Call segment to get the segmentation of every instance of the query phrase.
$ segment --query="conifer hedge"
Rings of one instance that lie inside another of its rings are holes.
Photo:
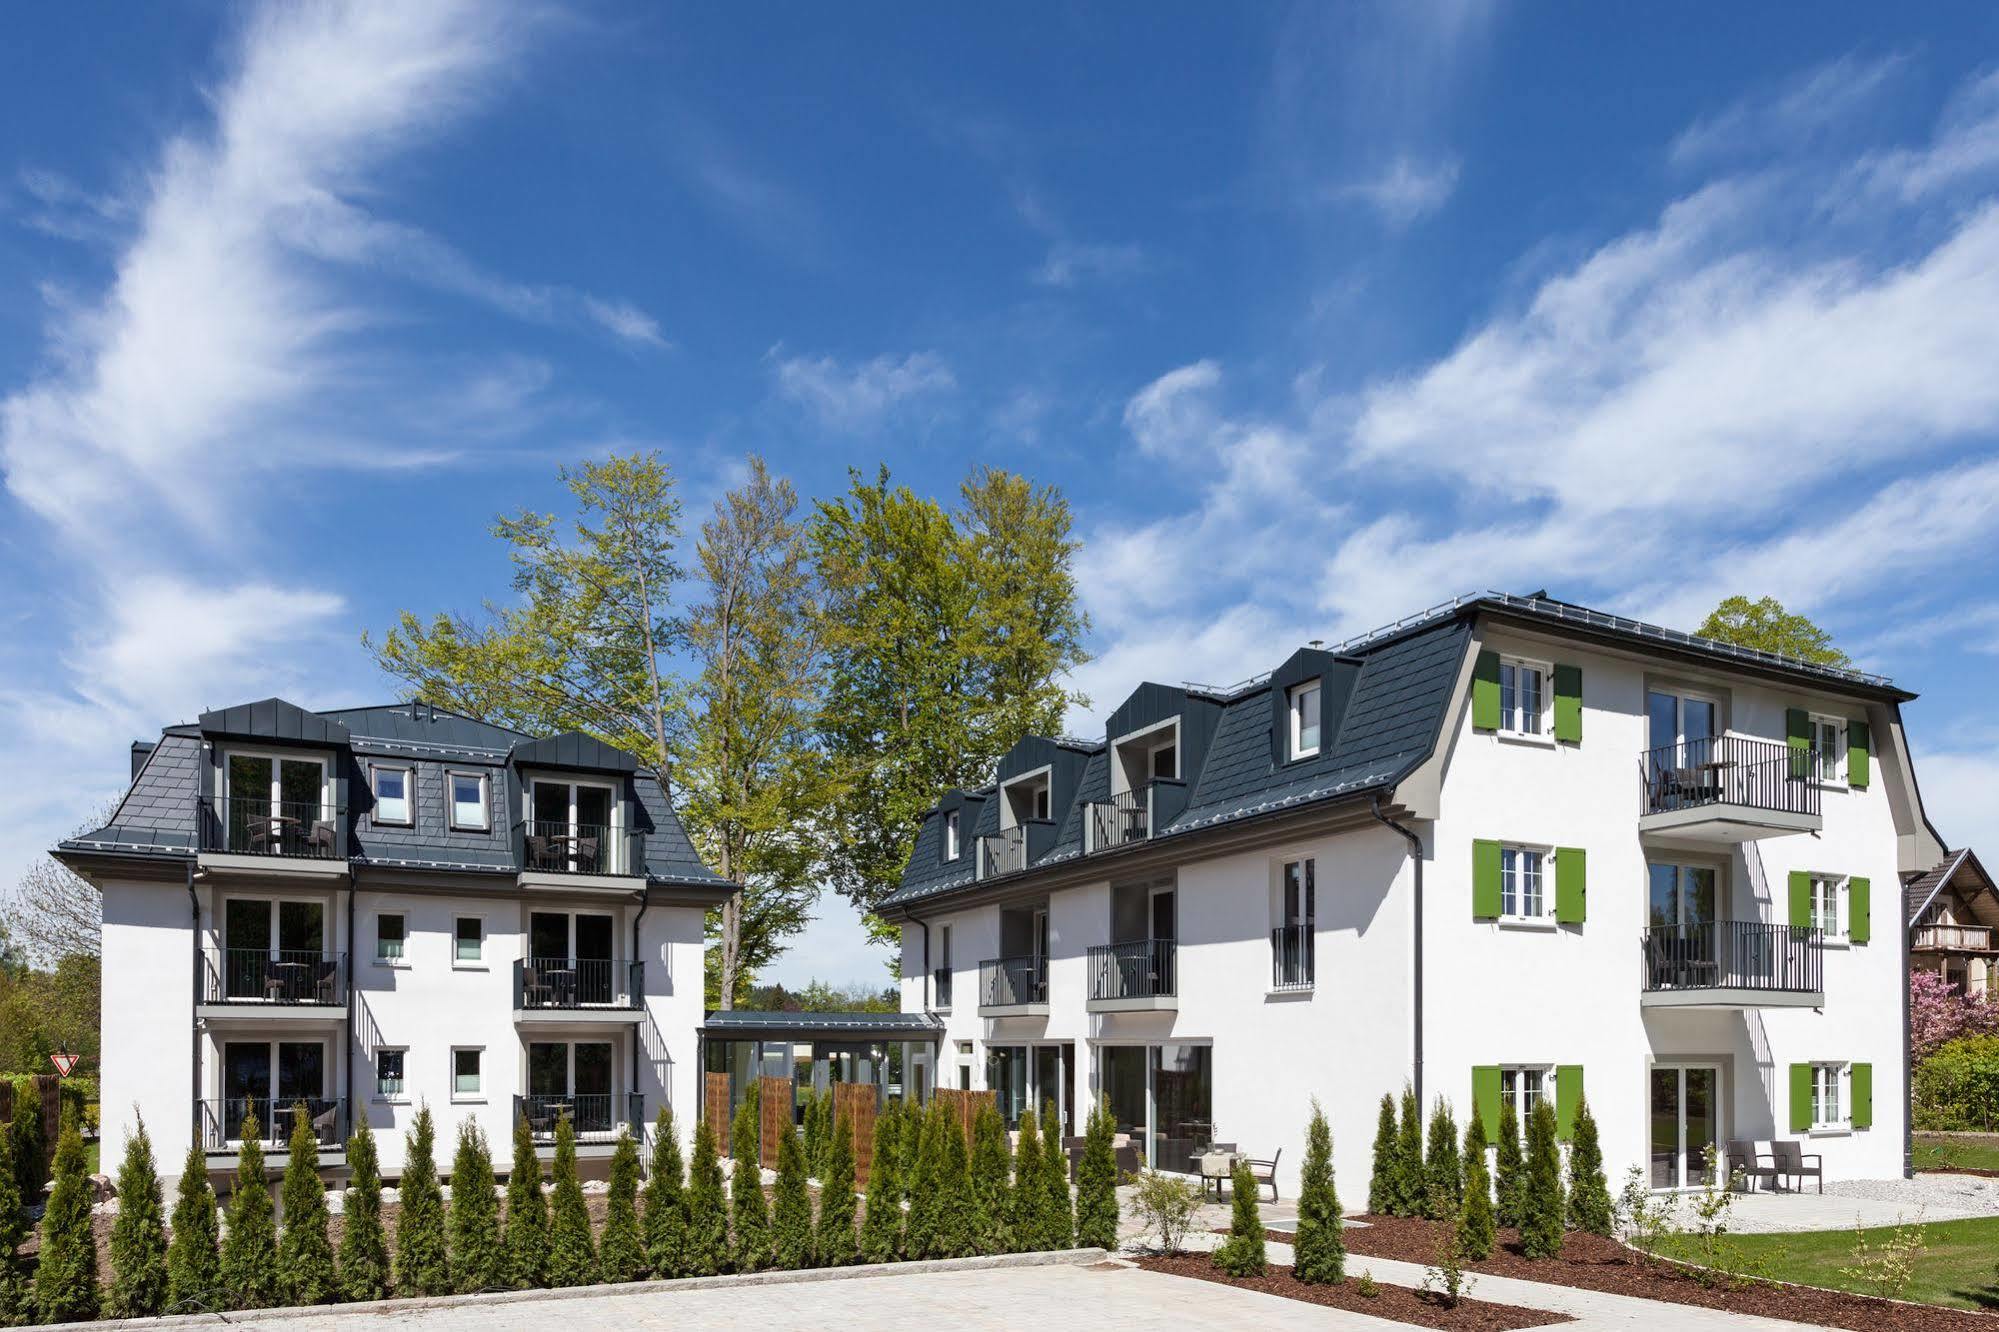
[[[363,1111],[347,1144],[348,1190],[343,1202],[343,1222],[338,1264],[341,1295],[350,1302],[386,1298],[390,1288],[390,1270],[382,1211],[382,1187],[375,1139]]]
[[[119,1211],[108,1243],[114,1277],[106,1301],[106,1312],[113,1317],[148,1317],[163,1313],[167,1302],[167,1242],[164,1201],[152,1145],[143,1120],[135,1111],[135,1130],[127,1141],[117,1180]],[[5,1222],[0,1220],[0,1247],[10,1243]],[[0,1254],[0,1264],[6,1264],[12,1252]],[[8,1205],[0,1198],[0,1209]]]
[[[339,1289],[333,1249],[329,1236],[329,1213],[325,1190],[318,1173],[319,1141],[304,1105],[294,1105],[288,1158],[281,1188],[283,1229],[278,1248],[278,1284],[281,1301],[293,1305],[311,1305],[331,1301]]]
[[[220,1281],[232,1308],[259,1309],[275,1305],[279,1295],[276,1256],[276,1236],[272,1201],[265,1178],[261,1126],[253,1113],[246,1117],[239,1131],[242,1139],[236,1176],[232,1186],[220,1256]]]

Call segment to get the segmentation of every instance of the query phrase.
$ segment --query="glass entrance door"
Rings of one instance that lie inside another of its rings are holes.
[[[1656,1066],[1651,1070],[1649,1152],[1651,1187],[1662,1190],[1699,1188],[1706,1181],[1708,1152],[1719,1146],[1721,1127],[1719,1117],[1719,1070],[1713,1066]]]

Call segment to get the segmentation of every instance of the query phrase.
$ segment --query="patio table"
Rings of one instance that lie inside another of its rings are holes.
[[[1204,1197],[1211,1185],[1219,1201],[1224,1181],[1232,1177],[1235,1162],[1244,1158],[1240,1152],[1210,1152],[1195,1155],[1190,1159],[1201,1179]]]

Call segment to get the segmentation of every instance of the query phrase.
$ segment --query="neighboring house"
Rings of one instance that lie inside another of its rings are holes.
[[[250,1114],[281,1150],[294,1104],[305,1104],[321,1134],[321,1166],[338,1168],[346,1135],[365,1111],[391,1178],[404,1161],[403,1133],[423,1103],[435,1114],[442,1163],[461,1119],[476,1120],[502,1161],[519,1119],[548,1144],[557,1114],[569,1114],[589,1156],[670,1102],[690,1129],[697,1104],[705,912],[732,892],[695,854],[656,779],[625,753],[578,733],[539,739],[419,704],[308,712],[278,698],[206,713],[132,749],[132,786],[105,827],[61,843],[54,855],[101,890],[103,902],[102,1115],[105,1161],[115,1161],[141,1112],[163,1167],[176,1172],[191,1140],[205,1148],[212,1170],[231,1166]]]
[[[1949,853],[1938,866],[1909,880],[1904,891],[1910,936],[1910,969],[1940,972],[1959,993],[1999,993],[1999,924],[1999,893],[1970,848]]]
[[[1634,1164],[1661,1190],[1695,1185],[1707,1148],[1735,1139],[1807,1138],[1832,1178],[1900,1175],[1905,1137],[1904,960],[1892,913],[1876,922],[1871,900],[1943,855],[1920,807],[1899,710],[1913,696],[1883,679],[1708,641],[1546,598],[1489,594],[1456,600],[1340,646],[1300,648],[1268,675],[1227,689],[1144,683],[1110,713],[1101,737],[1024,740],[1001,760],[991,785],[946,793],[924,820],[902,883],[882,911],[902,928],[904,1010],[943,1018],[939,1052],[914,1055],[913,1081],[995,1089],[1008,1113],[1052,1099],[1070,1136],[1097,1095],[1154,1168],[1186,1172],[1195,1149],[1215,1139],[1262,1158],[1282,1150],[1279,1185],[1294,1191],[1313,1099],[1331,1116],[1340,1181],[1351,1203],[1364,1194],[1379,1097],[1414,1083],[1425,1110],[1444,1097],[1459,1118],[1551,1100],[1565,1135],[1585,1094],[1601,1130],[1613,1188]]]

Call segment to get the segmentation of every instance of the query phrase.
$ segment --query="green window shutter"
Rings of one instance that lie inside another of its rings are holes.
[[[1810,755],[1811,741],[1809,712],[1802,708],[1789,708],[1786,712],[1786,726],[1790,760],[1790,777],[1799,781],[1810,775]]]
[[[1790,1069],[1790,1088],[1789,1123],[1790,1131],[1797,1133],[1810,1132],[1813,1120],[1812,1091],[1812,1066],[1808,1064],[1791,1064]]]
[[[1477,654],[1472,684],[1472,701],[1473,723],[1476,730],[1495,731],[1499,729],[1501,719],[1500,714],[1499,657],[1495,651],[1485,650]]]
[[[1499,1066],[1475,1066],[1472,1071],[1473,1103],[1488,1142],[1498,1141],[1500,1118],[1501,1075]]]
[[[1571,1141],[1578,1108],[1583,1100],[1583,1067],[1579,1065],[1561,1065],[1556,1068],[1556,1107],[1558,1140]]]
[[[1473,842],[1473,912],[1475,918],[1498,918],[1501,913],[1501,844],[1495,840],[1478,839]]]
[[[1795,870],[1790,872],[1788,880],[1789,894],[1789,923],[1794,928],[1808,928],[1811,923],[1811,903],[1812,885],[1810,872]]]
[[[1847,775],[1849,786],[1858,789],[1867,789],[1871,778],[1870,763],[1870,732],[1867,722],[1853,721],[1848,723],[1847,731],[1848,737]]]
[[[1564,924],[1580,924],[1586,920],[1586,850],[1582,848],[1558,848],[1556,852],[1556,913],[1558,922]]]
[[[1867,877],[1854,876],[1848,880],[1848,938],[1851,943],[1864,944],[1869,942],[1871,935],[1871,883]]]
[[[1853,1063],[1850,1068],[1850,1088],[1852,1127],[1859,1129],[1871,1128],[1873,1123],[1872,1110],[1872,1063]]]
[[[1580,744],[1582,739],[1582,671],[1580,666],[1558,664],[1554,668],[1554,737],[1559,742]]]

